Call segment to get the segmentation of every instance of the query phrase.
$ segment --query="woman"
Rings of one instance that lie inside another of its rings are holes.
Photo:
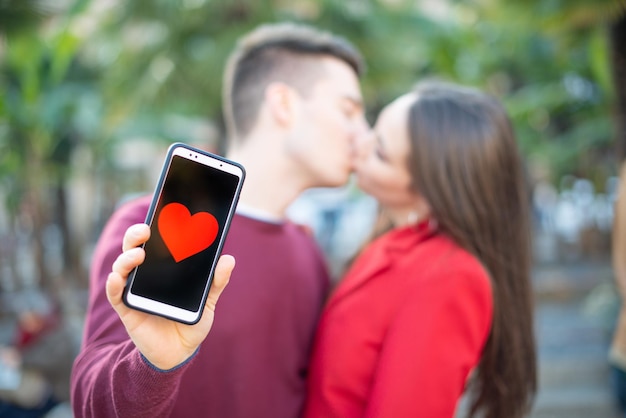
[[[533,331],[530,271],[530,224],[524,170],[508,117],[499,102],[478,91],[447,84],[425,83],[388,105],[381,113],[371,140],[358,146],[360,156],[355,164],[360,188],[376,198],[392,223],[392,229],[369,244],[357,259],[328,302],[320,323],[314,346],[305,416],[309,418],[394,417],[454,417],[459,398],[467,390],[470,396],[469,415],[483,414],[490,418],[519,418],[529,410],[536,387],[536,361]]]

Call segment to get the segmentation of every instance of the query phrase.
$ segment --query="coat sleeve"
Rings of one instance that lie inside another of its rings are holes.
[[[379,359],[372,383],[371,395],[366,408],[365,417],[408,417],[435,418],[454,417],[457,402],[464,390],[466,381],[473,368],[478,362],[490,330],[492,315],[492,299],[489,278],[482,268],[459,272],[443,273],[407,293],[406,298],[394,316],[382,345]]]
[[[141,199],[126,204],[113,215],[105,227],[98,241],[93,255],[90,273],[90,292],[83,338],[80,352],[73,364],[71,379],[71,403],[76,418],[91,417],[144,417],[167,416],[173,407],[180,378],[188,362],[171,371],[162,371],[151,365],[141,354],[131,341],[122,323],[108,301],[105,292],[105,283],[114,261],[121,252],[122,240],[126,229],[133,224],[144,222],[149,200]]]

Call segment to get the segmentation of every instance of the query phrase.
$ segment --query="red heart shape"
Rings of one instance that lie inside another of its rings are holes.
[[[158,229],[165,244],[176,262],[179,262],[206,249],[215,241],[218,231],[218,223],[215,217],[211,214],[207,212],[198,212],[192,216],[187,207],[179,203],[169,203],[161,211],[158,220]]]

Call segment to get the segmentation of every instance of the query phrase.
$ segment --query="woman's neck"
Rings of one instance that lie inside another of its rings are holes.
[[[398,208],[393,209],[388,207],[384,209],[392,223],[394,228],[399,228],[414,225],[416,225],[429,218],[431,213],[430,207],[425,202],[421,201],[412,207]]]

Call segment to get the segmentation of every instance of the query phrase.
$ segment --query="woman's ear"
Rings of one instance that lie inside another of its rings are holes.
[[[269,84],[265,91],[265,99],[268,106],[269,113],[277,124],[283,126],[289,126],[294,118],[295,92],[291,87],[283,83],[275,82],[270,84]]]

